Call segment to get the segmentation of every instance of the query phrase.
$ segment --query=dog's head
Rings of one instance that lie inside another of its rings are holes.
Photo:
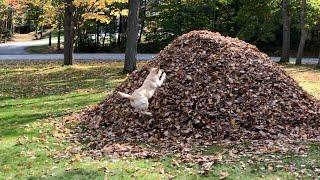
[[[151,74],[157,74],[160,70],[160,66],[156,67],[149,68],[150,75]]]

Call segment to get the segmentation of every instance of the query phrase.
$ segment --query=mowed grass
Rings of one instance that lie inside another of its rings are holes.
[[[54,53],[52,54],[57,53],[63,53],[63,44],[62,42],[60,50],[58,50],[57,45],[56,43],[53,43],[52,46],[46,45],[30,46],[25,48],[25,52],[26,50],[28,53],[35,54],[49,54]]]
[[[229,179],[294,179],[296,175],[275,164],[270,165],[259,161],[253,163],[245,158],[240,162],[228,164],[215,164],[208,175],[201,175],[199,166],[181,163],[177,165],[170,156],[159,159],[108,159],[94,160],[89,157],[67,156],[63,158],[55,156],[69,145],[59,134],[53,122],[60,120],[66,114],[77,111],[93,104],[100,102],[120,83],[127,77],[121,73],[123,64],[119,62],[79,62],[73,67],[62,67],[59,62],[52,61],[44,62],[28,62],[6,61],[0,63],[0,179],[103,179],[107,177],[111,179],[167,179],[171,178],[180,179],[218,179],[227,172]],[[316,98],[320,100],[320,70],[309,66],[289,66],[282,66],[302,87]],[[307,158],[292,154],[271,154],[287,164],[293,164],[298,167],[298,171],[306,171],[301,174],[307,178],[315,175],[314,167],[320,167],[320,145],[311,143]],[[213,154],[225,151],[223,147],[212,147],[205,153]]]

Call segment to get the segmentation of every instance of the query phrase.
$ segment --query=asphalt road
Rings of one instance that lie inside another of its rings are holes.
[[[30,54],[24,50],[25,48],[31,46],[45,45],[48,44],[48,39],[43,39],[41,40],[37,40],[22,42],[11,42],[4,44],[0,44],[0,60],[63,60],[63,54]],[[77,60],[124,60],[125,58],[124,54],[114,53],[96,53],[92,54],[82,53],[74,53],[74,59]],[[157,54],[138,54],[137,59],[140,60],[150,60]],[[303,64],[317,64],[319,58],[303,58]],[[280,57],[270,57],[276,62],[280,60]],[[295,63],[295,58],[293,57],[289,59],[291,63]],[[52,38],[52,42],[56,42],[56,38]]]
[[[0,60],[62,60],[63,58],[63,54],[26,54],[18,55],[15,54],[11,55],[0,55]],[[88,54],[86,53],[82,54],[75,53],[74,55],[74,59],[77,60],[124,60],[125,58],[124,54],[110,53],[100,53]],[[150,60],[157,54],[138,54],[137,57],[138,60]]]
[[[49,43],[48,41],[50,41],[47,39],[42,39],[40,40],[36,40],[20,42],[8,42],[4,44],[0,44],[0,56],[5,55],[24,55],[29,54],[25,49],[26,47],[35,46],[45,45]],[[57,40],[57,38],[52,38],[52,43],[55,43]]]

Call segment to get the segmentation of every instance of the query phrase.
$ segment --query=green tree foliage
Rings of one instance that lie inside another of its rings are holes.
[[[200,0],[201,1],[167,1],[164,3],[154,4],[155,8],[155,12],[149,12],[148,25],[147,40],[151,41],[160,42],[164,42],[165,45],[173,39],[173,38],[177,36],[195,29],[213,29],[213,21],[214,9],[208,4],[204,1]]]
[[[262,50],[273,51],[281,48],[282,40],[281,0],[185,0],[181,1],[171,0],[168,0],[157,3],[150,3],[149,11],[147,14],[146,40],[149,44],[158,45],[153,48],[160,49],[174,38],[191,30],[207,29],[220,32],[221,34],[239,38],[259,46]],[[306,22],[306,26],[309,31],[307,45],[309,50],[315,47],[320,38],[318,34],[320,23],[319,19],[320,15],[320,0],[309,0],[307,3]],[[291,40],[293,49],[297,49],[299,43],[300,33],[300,0],[291,0],[289,6],[289,11],[291,27]]]
[[[237,35],[238,37],[247,41],[254,42],[262,41],[267,42],[275,40],[276,36],[276,31],[279,30],[279,26],[277,26],[281,17],[280,16],[279,2],[274,0],[258,0],[254,1],[250,0],[243,0],[240,5],[237,14],[234,19],[236,23]]]
[[[127,0],[75,0],[74,3],[76,10],[75,16],[76,32],[75,36],[76,42],[76,49],[81,51],[86,50],[90,50],[94,51],[98,50],[103,49],[106,43],[106,38],[111,46],[115,41],[115,31],[118,21],[122,17],[127,16],[128,12],[127,7]],[[101,39],[101,32],[105,32],[103,37]],[[120,26],[125,22],[120,22],[119,25]],[[106,37],[108,32],[109,35],[108,40]],[[102,42],[103,46],[100,46]],[[121,34],[117,35],[120,36]]]
[[[169,43],[176,37],[192,30],[196,30],[205,29],[220,32],[221,34],[239,38],[256,45],[264,51],[271,52],[279,56],[282,43],[281,0],[171,0],[141,0],[141,6],[139,34],[139,42],[138,51],[143,52],[156,52],[160,50]],[[111,51],[115,52],[124,51],[126,35],[128,8],[128,0],[74,0],[73,3],[75,7],[73,22],[75,26],[74,40],[75,44],[75,49],[79,51]],[[62,0],[20,0],[18,5],[13,7],[14,15],[14,22],[18,31],[23,29],[39,30],[43,28],[47,30],[58,31],[61,27],[63,18],[64,6]],[[319,33],[320,29],[320,0],[308,0],[306,8],[305,23],[307,34],[305,49],[313,52],[317,52],[320,46],[320,37]],[[297,50],[300,38],[300,17],[301,5],[300,0],[290,0],[289,8],[290,22],[290,34],[291,50]],[[2,37],[6,34],[10,34],[10,29],[5,26],[10,24],[10,5],[5,3],[4,0],[0,0],[0,21],[1,25],[0,30]]]
[[[28,0],[24,1],[25,4],[26,20],[29,24],[31,28],[36,30],[36,36],[38,39],[38,31],[42,29],[41,28],[45,19],[45,13],[44,8],[45,0]]]
[[[6,2],[2,0],[0,0],[0,44],[2,41],[6,42],[8,38],[9,38],[12,36],[13,30],[13,7],[9,4]]]

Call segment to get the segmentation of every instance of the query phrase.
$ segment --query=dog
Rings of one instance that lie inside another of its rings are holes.
[[[166,77],[166,73],[159,67],[155,68],[153,68],[149,69],[149,73],[145,80],[140,88],[136,89],[131,95],[126,93],[118,92],[118,93],[121,97],[129,99],[130,101],[131,106],[139,113],[147,115],[152,116],[152,112],[148,112],[149,101],[148,101],[154,94],[157,88],[162,86],[163,83]]]

